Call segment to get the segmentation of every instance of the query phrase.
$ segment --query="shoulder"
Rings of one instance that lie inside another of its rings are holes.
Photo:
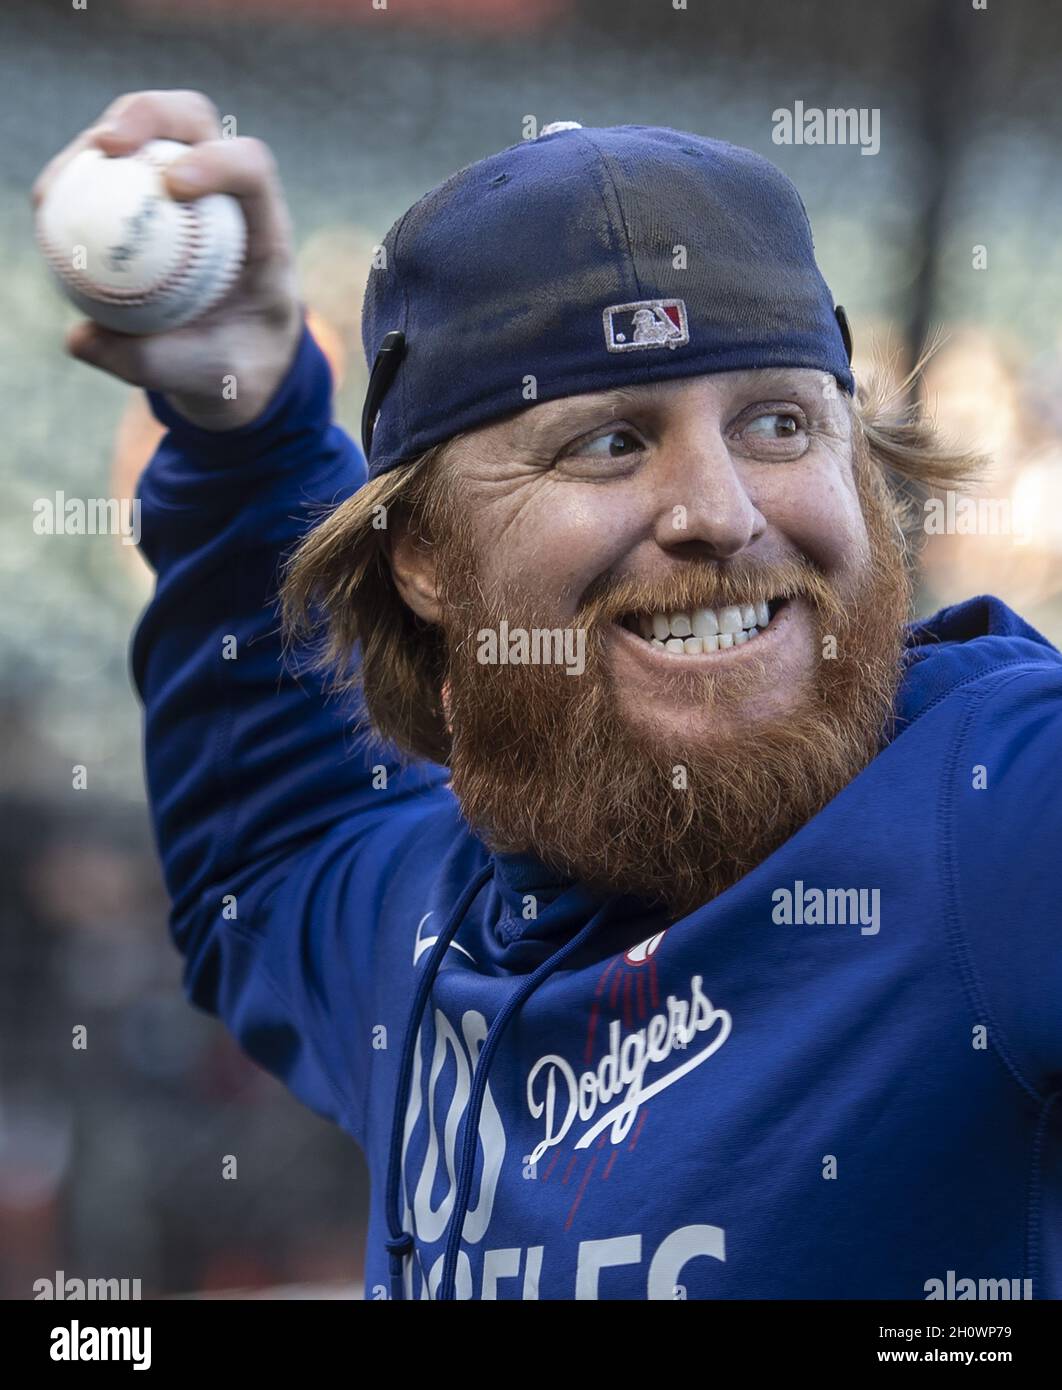
[[[943,867],[962,950],[997,1043],[1004,1038],[1014,1069],[1037,1088],[1062,1062],[1062,898],[1062,661],[1049,654],[988,671],[968,683],[962,691],[963,706],[943,803],[950,809],[943,822]]]
[[[990,825],[1007,839],[1022,827],[1034,836],[1038,823],[1059,823],[1062,801],[1058,794],[1058,777],[1062,755],[1062,658],[1051,650],[1043,656],[1031,655],[988,667],[962,683],[958,690],[957,727],[951,793],[959,828],[982,829]]]

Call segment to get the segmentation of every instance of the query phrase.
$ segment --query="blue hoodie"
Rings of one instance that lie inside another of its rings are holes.
[[[350,709],[328,699],[318,677],[284,667],[275,603],[278,562],[316,519],[365,481],[363,456],[331,419],[328,365],[307,332],[284,384],[256,422],[219,435],[189,425],[154,394],[151,405],[169,430],[141,482],[143,548],[159,579],[133,644],[134,675],[146,706],[147,775],[189,998],[221,1017],[246,1051],[312,1109],[340,1124],[366,1150],[372,1185],[365,1292],[369,1298],[644,1299],[1062,1297],[1062,1026],[1062,801],[1062,655],[996,598],[976,598],[912,627],[894,738],[822,812],[731,889],[670,926],[631,898],[597,896],[523,856],[493,856],[464,820],[443,768],[357,747]]]

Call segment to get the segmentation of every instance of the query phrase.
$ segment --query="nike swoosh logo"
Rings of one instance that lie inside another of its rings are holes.
[[[433,947],[438,939],[438,935],[427,937],[421,937],[421,931],[424,925],[434,912],[430,911],[421,918],[417,926],[413,957],[413,965],[415,966],[422,955]],[[477,964],[474,958],[465,948],[455,941],[451,941],[448,945],[448,949],[452,949],[462,952],[473,964]]]

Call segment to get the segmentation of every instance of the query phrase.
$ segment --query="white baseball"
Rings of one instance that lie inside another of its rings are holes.
[[[200,317],[223,297],[238,276],[246,249],[246,225],[237,200],[218,193],[187,202],[173,200],[162,185],[166,166],[190,148],[177,141],[153,140],[128,157],[109,157],[96,148],[82,151],[59,173],[37,210],[37,240],[63,291],[78,308],[105,327],[128,334],[144,335],[167,331]]]

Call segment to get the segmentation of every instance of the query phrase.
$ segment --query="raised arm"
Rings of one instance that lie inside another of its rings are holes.
[[[120,154],[155,136],[183,140],[195,146],[167,176],[174,191],[231,192],[240,198],[250,231],[247,265],[237,286],[209,316],[170,333],[136,339],[84,323],[73,330],[67,344],[74,355],[149,391],[152,408],[169,430],[140,482],[142,549],[158,575],[157,591],[138,628],[133,649],[134,678],[145,703],[147,772],[156,834],[173,905],[172,930],[187,963],[186,986],[196,1003],[222,1015],[246,1049],[313,1107],[357,1131],[359,1037],[340,1035],[358,1017],[359,963],[371,957],[372,913],[358,909],[358,859],[371,859],[376,884],[400,845],[437,811],[452,825],[445,770],[425,763],[403,769],[387,749],[361,746],[353,711],[330,699],[302,652],[284,654],[275,598],[281,561],[315,520],[364,482],[365,465],[358,449],[331,420],[331,380],[327,363],[304,324],[296,294],[287,217],[270,157],[257,142],[217,139],[217,117],[202,97],[179,93],[144,93],[117,103],[104,117],[111,133],[82,135],[60,160],[91,139]],[[236,399],[225,399],[222,378],[236,379]],[[54,162],[38,184],[38,196],[56,171]]]
[[[372,818],[411,792],[445,783],[445,770],[424,765],[403,770],[389,749],[362,743],[356,711],[329,697],[303,651],[283,651],[276,600],[280,563],[316,518],[359,486],[366,472],[360,452],[329,416],[331,385],[327,364],[308,330],[303,331],[292,366],[264,414],[234,432],[215,433],[190,425],[154,392],[151,404],[169,429],[140,484],[142,548],[158,575],[157,591],[135,633],[132,672],[145,704],[147,773],[157,834],[177,922],[237,888],[260,893],[273,868],[283,875],[302,846],[313,846],[337,824],[363,814]]]

